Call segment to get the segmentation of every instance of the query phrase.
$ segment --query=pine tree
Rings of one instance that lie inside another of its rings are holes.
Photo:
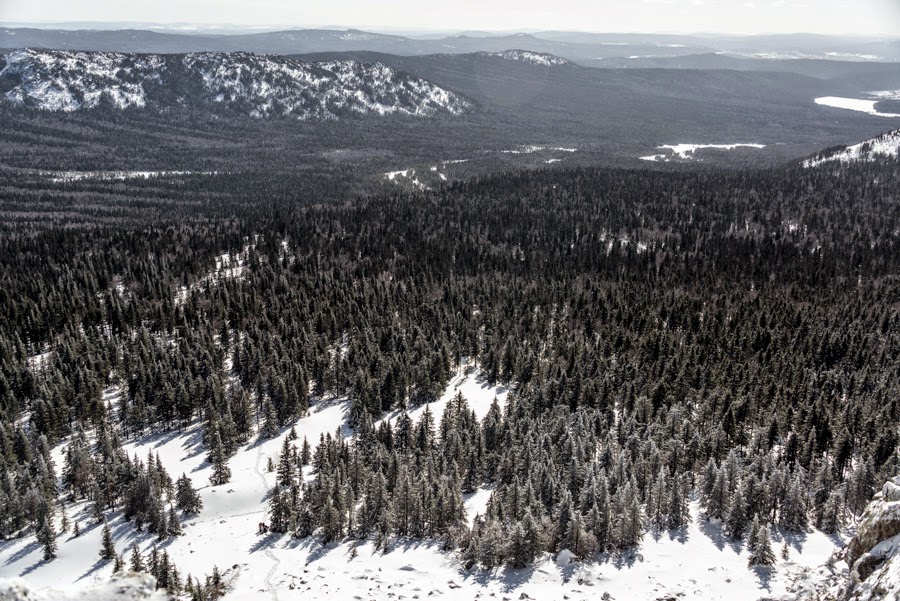
[[[782,559],[786,561],[789,559],[790,553],[790,549],[787,541],[786,539],[783,543],[781,551],[781,555]]]
[[[105,561],[109,561],[115,559],[116,555],[115,547],[112,538],[108,523],[104,519],[104,524],[102,532],[102,536],[101,549],[99,554],[101,559]]]

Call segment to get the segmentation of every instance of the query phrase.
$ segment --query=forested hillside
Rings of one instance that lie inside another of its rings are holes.
[[[227,210],[206,200],[141,218],[142,196],[123,189],[122,207],[135,217],[126,224],[87,220],[76,228],[34,228],[24,213],[9,219],[0,244],[0,527],[5,537],[35,536],[52,560],[58,521],[67,503],[89,498],[96,521],[121,509],[137,529],[177,536],[179,516],[195,511],[190,480],[174,483],[160,460],[129,458],[121,444],[150,432],[177,431],[202,422],[202,449],[213,466],[214,485],[229,482],[228,458],[247,440],[276,436],[324,398],[348,398],[350,435],[286,444],[277,465],[278,484],[267,502],[271,529],[323,541],[372,537],[381,545],[410,538],[438,538],[468,566],[526,566],[543,551],[569,550],[576,557],[633,549],[646,533],[684,526],[693,494],[734,540],[747,540],[760,564],[767,562],[768,529],[835,531],[864,508],[875,488],[896,472],[900,405],[900,162],[886,159],[872,163],[753,171],[665,172],[589,169],[505,173],[420,194],[394,194],[335,203],[300,202],[292,192],[234,178]],[[488,381],[513,390],[479,422],[463,398],[449,403],[441,419],[427,410],[415,421],[405,413],[437,399],[462,360],[475,361]],[[469,527],[461,497],[489,483],[494,491],[485,513]],[[61,464],[53,465],[51,449],[64,438],[69,444]],[[122,390],[115,403],[103,401],[109,388]],[[194,193],[188,185],[178,192],[187,201]]]

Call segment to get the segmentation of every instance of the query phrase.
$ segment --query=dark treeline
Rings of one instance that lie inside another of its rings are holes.
[[[0,526],[7,537],[33,528],[46,541],[48,526],[34,519],[60,510],[48,448],[72,433],[77,445],[61,468],[70,475],[86,430],[96,428],[106,461],[83,461],[82,481],[66,477],[65,498],[91,498],[99,513],[118,507],[155,531],[168,532],[173,519],[163,507],[179,497],[161,465],[120,456],[120,439],[201,422],[215,485],[229,481],[228,458],[251,436],[275,436],[323,398],[349,397],[352,439],[337,435],[296,447],[288,439],[278,462],[279,486],[270,499],[272,529],[331,540],[347,537],[440,537],[470,564],[524,566],[540,552],[569,549],[579,556],[634,547],[648,528],[679,528],[688,518],[688,499],[697,493],[707,516],[721,519],[731,536],[768,546],[768,527],[834,530],[865,505],[877,482],[897,469],[900,374],[900,167],[895,161],[839,168],[677,173],[593,169],[512,173],[454,185],[430,194],[385,196],[353,202],[299,205],[292,194],[249,185],[232,193],[244,200],[229,217],[195,209],[194,220],[136,226],[59,229],[0,240],[0,467]],[[414,423],[402,411],[437,399],[463,356],[477,361],[486,379],[513,387],[506,406],[495,405],[480,423],[462,398]],[[487,512],[470,529],[463,517],[462,495],[486,484],[495,487]],[[378,421],[388,410],[402,412],[391,424]],[[122,389],[113,404],[103,398],[110,387]],[[299,477],[309,463],[315,477]]]

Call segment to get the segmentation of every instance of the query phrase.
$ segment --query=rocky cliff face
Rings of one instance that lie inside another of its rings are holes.
[[[877,494],[868,507],[858,527],[856,536],[851,540],[846,553],[846,560],[850,570],[848,581],[840,592],[841,598],[849,600],[872,601],[886,599],[900,599],[900,475],[885,484],[881,492]]]
[[[801,575],[794,584],[791,601],[900,601],[900,475],[885,483],[881,491],[877,493],[866,509],[857,527],[857,531],[843,552],[843,557],[836,556],[826,565],[816,570]],[[845,561],[847,567],[841,567]]]

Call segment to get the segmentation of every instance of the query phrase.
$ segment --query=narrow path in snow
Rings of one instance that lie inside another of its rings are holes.
[[[265,549],[264,553],[273,563],[273,564],[265,579],[266,588],[272,600],[273,601],[279,601],[278,595],[272,580],[281,562],[270,549]],[[263,458],[262,446],[259,444],[257,452],[257,460],[254,469],[262,481],[264,489],[268,492],[269,488],[266,478],[260,468],[260,463]]]
[[[266,577],[265,584],[266,582],[266,587],[273,601],[279,601],[276,589],[272,581],[275,574],[281,562],[270,549],[266,549],[264,553],[270,559],[274,562],[269,572]]]

